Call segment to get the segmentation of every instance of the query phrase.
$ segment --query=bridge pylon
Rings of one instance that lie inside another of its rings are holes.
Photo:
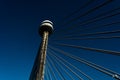
[[[53,23],[52,22],[48,20],[44,20],[41,24],[39,29],[39,33],[42,38],[42,39],[38,53],[38,54],[35,61],[32,72],[31,71],[30,79],[28,80],[44,80],[45,65],[46,61],[46,54],[47,50],[48,40],[49,35],[51,35],[53,31]]]

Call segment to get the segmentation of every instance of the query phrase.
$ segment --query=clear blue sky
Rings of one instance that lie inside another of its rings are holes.
[[[0,80],[28,80],[30,75],[35,58],[36,55],[38,50],[41,39],[38,33],[38,30],[40,22],[46,19],[47,19],[51,20],[54,24],[55,31],[56,30],[61,30],[68,27],[73,26],[79,22],[86,20],[93,17],[110,10],[120,7],[119,2],[120,4],[120,0],[113,0],[113,2],[108,4],[105,6],[91,13],[68,25],[61,25],[64,21],[63,22],[64,17],[77,10],[84,4],[89,0],[36,0],[1,0],[0,3]],[[54,47],[56,47],[62,49],[67,52],[80,56],[83,58],[113,70],[119,73],[120,73],[120,56],[115,56],[102,53],[98,53],[86,51],[83,50],[64,47],[60,47],[50,44]],[[120,39],[110,39],[105,40],[94,40],[96,41],[90,40],[85,40],[77,41],[79,40],[68,41],[64,40],[60,41],[61,42],[57,41],[56,42],[76,45],[80,45],[84,46],[97,48],[111,50],[120,52]],[[90,24],[86,26],[79,26],[78,28],[93,27],[91,26],[103,25],[109,23],[116,22],[120,21],[120,15],[118,15],[113,17],[93,23]],[[76,14],[71,16],[71,18],[65,20],[65,23],[66,22],[86,12],[99,4],[100,4],[106,1],[102,0],[97,0],[85,8],[81,9],[79,13]],[[119,24],[108,27],[102,27],[99,29],[83,32],[84,33],[89,33],[100,31],[109,31],[116,30],[120,29],[120,24]],[[106,76],[102,77],[97,72],[93,70],[95,80],[114,80],[109,77]],[[56,33],[51,36],[49,44],[52,43],[52,39],[55,39],[59,37],[57,36],[63,36],[63,34]],[[114,34],[112,35],[106,35],[109,36],[119,36],[120,34]],[[113,12],[109,14],[120,12],[120,10]],[[86,71],[87,67],[85,67],[81,70]],[[87,72],[91,77],[92,70],[91,73]],[[74,28],[74,30],[77,30],[77,28]],[[76,65],[80,66],[80,63]],[[89,68],[88,71],[90,70]]]

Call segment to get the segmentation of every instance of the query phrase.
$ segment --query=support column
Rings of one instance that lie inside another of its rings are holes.
[[[46,53],[47,49],[48,39],[49,32],[45,31],[43,34],[42,42],[41,47],[41,51],[40,52],[41,56],[40,65],[39,64],[40,68],[39,66],[39,72],[37,74],[37,79],[35,80],[44,80],[44,73],[46,60]]]
[[[47,20],[45,20],[45,22],[44,20],[40,26],[39,32],[42,38],[42,39],[39,55],[40,53],[39,57],[38,61],[39,59],[38,63],[39,61],[38,65],[38,69],[37,73],[36,80],[44,80],[44,73],[45,69],[46,57],[47,48],[48,40],[49,35],[53,32],[53,23],[51,21]]]

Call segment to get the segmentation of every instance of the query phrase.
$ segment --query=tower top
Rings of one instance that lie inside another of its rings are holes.
[[[50,23],[52,25],[54,24],[49,20],[45,20],[42,22],[42,24],[46,23]]]
[[[49,32],[49,35],[52,34],[53,30],[53,23],[49,20],[44,20],[43,23],[42,21],[39,29],[39,33],[42,37],[44,32],[44,31]]]

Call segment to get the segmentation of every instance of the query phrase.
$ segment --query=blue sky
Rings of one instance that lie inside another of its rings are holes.
[[[119,5],[120,1],[118,0],[113,0],[113,2],[108,4],[105,6],[80,18],[79,19],[72,22],[68,23],[70,20],[75,18],[93,8],[96,6],[105,2],[104,0],[100,0],[94,1],[88,6],[82,9],[76,14],[71,16],[72,17],[67,18],[65,17],[77,10],[84,4],[90,0],[59,0],[61,1],[53,0],[33,0],[35,1],[29,0],[1,0],[0,3],[0,80],[28,80],[30,75],[35,58],[36,54],[37,54],[41,39],[38,33],[38,29],[40,24],[43,20],[47,19],[51,20],[54,24],[54,27],[56,31],[62,30],[59,33],[55,32],[56,34],[51,35],[49,41],[49,45],[60,49],[77,56],[93,62],[110,69],[120,73],[120,56],[111,55],[102,53],[98,53],[90,51],[80,50],[82,49],[76,49],[68,47],[63,46],[65,47],[55,45],[52,43],[62,43],[74,45],[79,45],[89,47],[97,48],[116,51],[120,52],[120,40],[119,38],[115,39],[91,40],[59,40],[53,41],[51,40],[56,39],[63,36],[67,36],[71,31],[71,34],[77,34],[92,33],[106,31],[110,31],[119,30],[120,28],[120,24],[116,24],[108,27],[102,26],[102,25],[120,21],[120,15],[118,15],[92,23],[88,25],[83,26],[79,26],[79,22],[92,18],[98,15],[113,9],[120,7]],[[84,71],[91,76],[94,77],[94,80],[114,80],[110,77],[109,77],[90,68],[87,68],[87,66],[83,65],[82,69]],[[87,27],[97,26],[100,25],[101,27],[97,29],[78,32],[75,33],[73,32],[79,29],[83,29]],[[75,25],[78,26],[70,30],[64,31],[62,31],[63,29],[68,28]],[[116,33],[117,34],[108,34],[104,36],[119,36],[120,34]],[[115,11],[105,15],[113,14],[119,12],[120,10],[116,10],[118,11]],[[75,65],[78,66],[82,65],[75,61]],[[99,76],[99,74],[105,76],[103,77]],[[64,25],[64,23],[67,23],[67,25]],[[91,73],[95,73],[92,76]],[[98,36],[94,36],[92,37],[96,37]],[[90,73],[88,72],[90,69]],[[100,35],[103,36],[105,35]]]

